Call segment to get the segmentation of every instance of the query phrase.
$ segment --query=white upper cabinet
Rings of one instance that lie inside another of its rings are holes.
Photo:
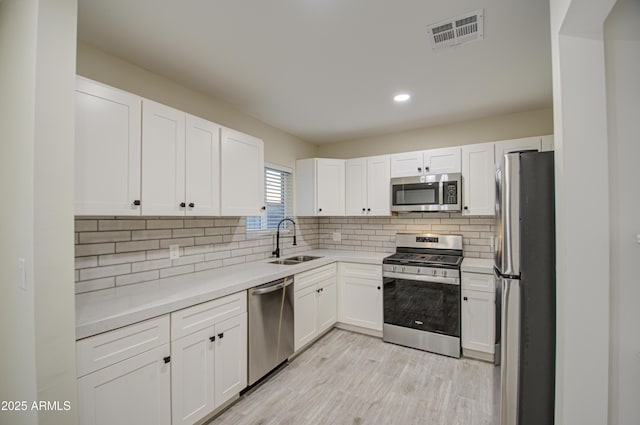
[[[390,215],[390,159],[389,155],[371,157],[346,160],[346,215]]]
[[[462,147],[462,167],[463,189],[462,195],[463,203],[462,215],[494,215],[495,205],[495,174],[494,151],[494,143],[483,143],[481,144],[468,145]]]
[[[143,148],[142,165],[142,210],[144,215],[161,215],[214,216],[220,214],[219,178],[220,162],[220,126],[214,123],[152,101],[143,100],[143,118],[142,141]]]
[[[186,209],[185,190],[185,113],[176,109],[145,99],[143,103],[143,115],[142,138],[143,153],[142,160],[142,210],[144,215],[184,215]]]
[[[417,152],[410,152],[391,155],[391,177],[406,177],[423,175],[424,165],[423,151]]]
[[[221,136],[221,215],[226,216],[255,216],[261,214],[264,208],[264,145],[262,140],[246,134],[227,128],[222,127]]]
[[[424,174],[434,174],[457,173],[461,172],[461,152],[460,147],[455,147],[451,148],[433,149],[424,152]]]
[[[140,203],[141,107],[141,97],[91,81],[78,76],[76,80],[75,111],[75,215],[140,215]]]
[[[461,171],[461,152],[459,147],[446,148],[404,153],[391,155],[391,177],[406,177],[433,174],[455,173]]]
[[[345,160],[312,158],[296,161],[296,215],[303,216],[345,216]]]
[[[376,216],[391,215],[390,206],[390,156],[384,155],[367,158],[367,214]]]
[[[186,115],[186,197],[186,215],[201,216],[216,216],[220,214],[220,126],[209,121],[190,115]]]

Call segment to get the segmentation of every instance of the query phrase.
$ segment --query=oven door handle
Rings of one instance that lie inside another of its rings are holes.
[[[460,279],[452,277],[431,276],[425,275],[418,275],[398,273],[386,271],[382,273],[384,278],[393,278],[407,280],[418,281],[422,281],[432,283],[437,283],[453,285],[460,285]]]

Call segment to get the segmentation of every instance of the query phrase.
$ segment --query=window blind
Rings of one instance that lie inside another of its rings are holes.
[[[292,216],[293,208],[293,194],[292,174],[288,172],[274,168],[269,167],[265,167],[265,174],[264,179],[265,185],[264,190],[266,211],[260,216],[247,217],[247,230],[261,230],[276,229],[279,223],[283,218]],[[283,225],[283,229],[288,227]]]

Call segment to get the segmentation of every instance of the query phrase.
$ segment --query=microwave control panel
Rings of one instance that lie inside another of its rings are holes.
[[[456,181],[450,181],[448,182],[443,182],[443,204],[458,204],[458,189]]]

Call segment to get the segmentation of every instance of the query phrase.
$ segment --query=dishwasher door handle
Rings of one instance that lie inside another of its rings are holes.
[[[286,278],[276,283],[269,286],[257,289],[253,289],[251,292],[251,295],[261,295],[277,291],[293,283],[293,279]]]

